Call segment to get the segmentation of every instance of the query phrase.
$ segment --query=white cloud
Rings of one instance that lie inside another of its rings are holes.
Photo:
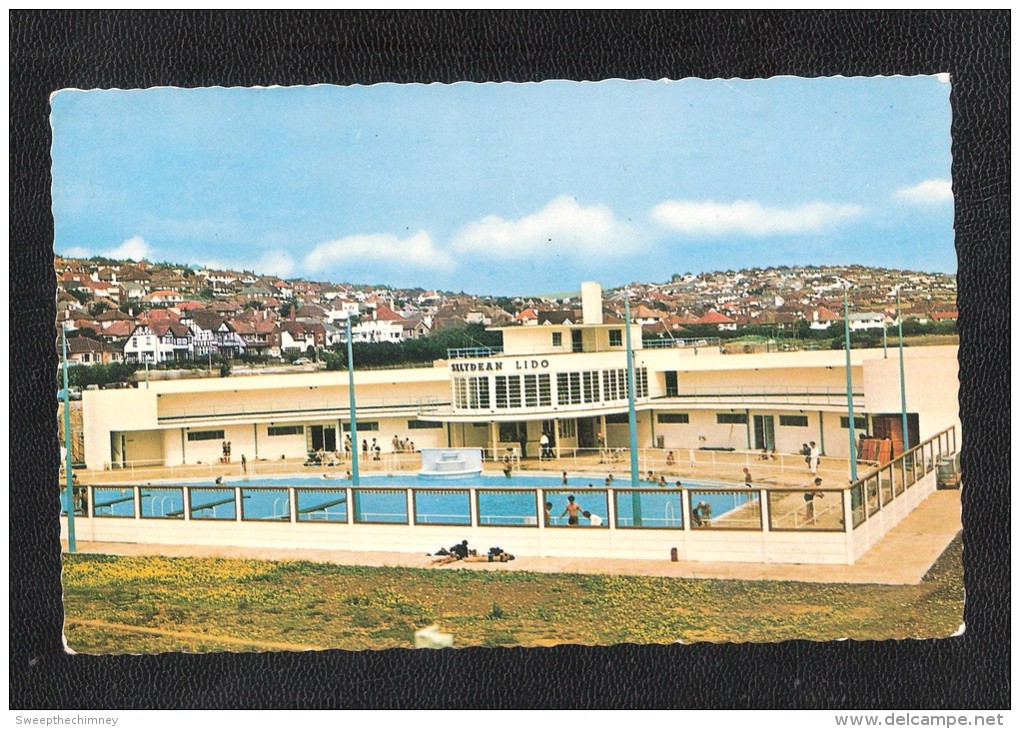
[[[130,259],[137,261],[144,259],[150,260],[153,252],[148,243],[140,236],[136,235],[125,240],[114,248],[98,252],[79,246],[73,246],[63,251],[62,255],[77,258],[88,258],[96,255],[113,259]]]
[[[600,205],[582,207],[570,196],[562,196],[554,199],[539,211],[515,220],[506,220],[496,215],[490,215],[462,227],[455,235],[452,242],[455,250],[466,252],[484,252],[496,255],[516,255],[534,253],[564,253],[581,255],[594,253],[614,255],[630,252],[637,241],[637,235],[633,227],[617,219],[608,207]]]
[[[269,275],[286,278],[294,272],[295,268],[295,261],[289,254],[283,251],[267,251],[254,265],[254,271],[265,275]]]
[[[951,202],[953,199],[952,184],[950,180],[942,179],[929,179],[910,187],[901,188],[895,191],[894,197],[910,203],[924,205]]]
[[[131,259],[137,261],[149,258],[152,253],[151,248],[142,237],[137,235],[123,241],[119,246],[110,250],[106,251],[103,255],[110,258],[121,259]]]
[[[704,201],[675,200],[662,202],[651,210],[651,217],[658,225],[686,234],[718,235],[737,234],[757,237],[781,234],[812,233],[839,222],[859,216],[864,211],[859,205],[816,202],[790,208],[768,207],[754,201],[737,201],[730,203],[718,203],[711,200]]]
[[[316,245],[304,258],[304,267],[312,271],[323,271],[335,266],[353,262],[363,265],[367,263],[382,263],[428,269],[452,269],[453,261],[448,253],[436,247],[428,233],[420,231],[409,237],[401,239],[389,234],[369,234],[353,235]]]

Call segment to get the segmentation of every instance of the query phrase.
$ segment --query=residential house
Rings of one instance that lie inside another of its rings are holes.
[[[137,324],[124,344],[124,357],[126,361],[158,363],[191,359],[194,355],[193,334],[189,326],[179,321],[167,319],[163,320]]]
[[[717,327],[719,331],[735,331],[737,328],[737,321],[714,310],[711,310],[704,315],[696,320],[696,324],[709,325],[713,325]]]

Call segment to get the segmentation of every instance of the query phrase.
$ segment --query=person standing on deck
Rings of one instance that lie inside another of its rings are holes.
[[[820,456],[818,448],[815,442],[813,440],[809,445],[809,453],[808,457],[810,470],[812,474],[816,474],[819,463]]]
[[[540,440],[540,452],[539,459],[542,460],[550,456],[549,449],[549,444],[550,442],[547,433],[543,430]]]
[[[521,432],[519,439],[520,451],[520,456],[521,460],[527,459],[527,435],[526,430]]]
[[[805,503],[805,513],[806,521],[813,524],[815,520],[815,509],[814,498],[824,498],[824,493],[817,491],[809,491],[803,495]],[[821,488],[822,478],[815,478],[812,486],[816,489]]]

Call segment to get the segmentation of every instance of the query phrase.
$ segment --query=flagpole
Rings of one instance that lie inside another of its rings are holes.
[[[67,515],[68,535],[68,553],[76,553],[72,463],[70,428],[70,405],[69,395],[66,332],[66,323],[61,325],[62,335],[62,367],[63,387],[62,391],[64,410],[65,472],[65,507]]]
[[[846,363],[845,370],[847,394],[849,442],[851,483],[857,482],[857,467],[856,442],[851,372],[850,337],[849,318],[848,295],[846,286],[844,283],[844,318],[845,340],[845,355]]]
[[[903,446],[903,453],[910,449],[909,438],[905,391],[904,351],[902,329],[902,319],[900,295],[899,289],[897,289],[897,308],[899,351],[899,367],[900,381],[901,411]]]
[[[360,485],[359,460],[359,447],[357,430],[355,394],[351,319],[349,312],[346,320],[347,336],[347,352],[350,421],[351,435],[352,470],[352,484],[356,486]]]

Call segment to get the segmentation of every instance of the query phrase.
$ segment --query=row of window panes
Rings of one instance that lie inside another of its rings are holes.
[[[457,408],[464,409],[486,409],[490,408],[489,387],[489,381],[487,377],[459,377],[454,379],[454,401]]]
[[[300,425],[290,425],[286,426],[268,426],[268,436],[281,436],[304,435],[304,426]]]
[[[188,431],[187,436],[187,441],[219,440],[223,440],[225,436],[224,430],[208,430],[204,431]]]
[[[601,388],[599,371],[557,373],[557,405],[588,404],[627,398],[626,369],[601,371]],[[495,409],[514,409],[524,407],[549,407],[552,403],[550,374],[532,375],[499,375],[494,378]],[[454,403],[458,409],[487,409],[491,406],[487,377],[459,377],[453,379]],[[647,368],[640,368],[635,371],[635,393],[637,397],[646,397],[648,393]]]
[[[658,424],[689,424],[689,413],[660,413],[656,415]],[[730,413],[717,413],[717,424],[747,424],[748,420],[746,414]],[[807,427],[807,416],[780,416],[780,425],[788,427]]]

